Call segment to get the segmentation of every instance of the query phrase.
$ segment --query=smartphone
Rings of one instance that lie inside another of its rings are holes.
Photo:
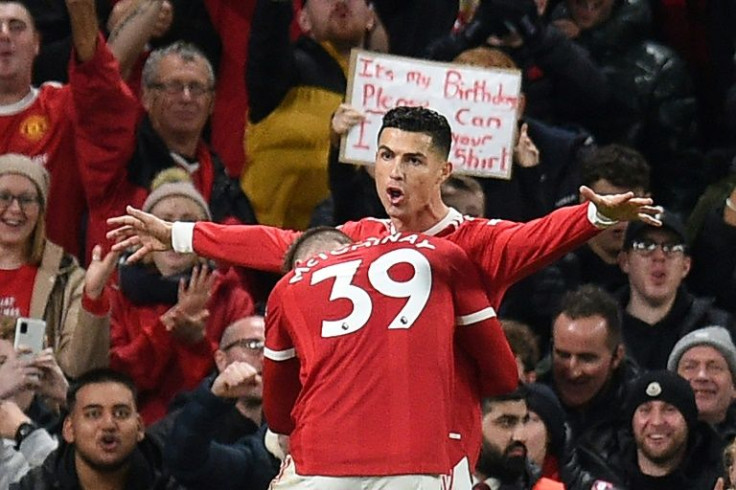
[[[14,348],[17,349],[22,346],[32,349],[32,356],[38,354],[44,347],[46,331],[46,323],[44,320],[33,318],[21,317],[16,320]]]

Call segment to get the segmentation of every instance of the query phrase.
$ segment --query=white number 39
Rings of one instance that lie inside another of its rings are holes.
[[[373,262],[368,268],[368,278],[372,287],[382,295],[393,298],[408,298],[407,302],[388,326],[389,329],[407,329],[411,327],[426,306],[432,287],[431,265],[425,256],[413,249],[399,249],[384,254]],[[368,293],[361,288],[352,284],[355,275],[362,261],[360,259],[328,266],[317,271],[312,275],[311,284],[314,285],[329,278],[335,277],[329,300],[346,299],[352,302],[353,307],[349,316],[336,320],[323,320],[322,325],[322,337],[335,337],[356,332],[365,326],[373,313],[373,303]],[[410,280],[402,282],[394,281],[387,272],[394,266],[405,263],[413,267],[414,273]]]

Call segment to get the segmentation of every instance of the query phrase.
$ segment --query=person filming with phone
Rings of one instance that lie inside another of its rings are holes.
[[[51,435],[60,428],[60,410],[64,407],[68,383],[50,348],[33,353],[31,346],[19,345],[16,335],[16,323],[4,320],[0,325],[0,490],[7,490],[10,484],[18,480],[32,468],[41,464],[45,459],[58,445],[57,438]],[[27,320],[22,321],[28,329]]]
[[[45,227],[49,189],[53,184],[43,166],[30,158],[19,154],[0,155],[0,322],[16,324],[18,329],[26,329],[21,333],[32,345],[26,345],[38,353],[45,336],[45,345],[51,348],[58,363],[65,375],[75,377],[94,367],[107,366],[110,341],[109,326],[109,301],[105,292],[105,284],[115,268],[117,253],[108,253],[103,259],[101,246],[94,247],[92,259],[86,272],[72,256],[46,238]],[[38,326],[44,331],[39,335]]]

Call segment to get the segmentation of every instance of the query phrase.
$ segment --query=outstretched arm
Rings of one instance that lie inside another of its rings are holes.
[[[299,234],[298,232],[260,225],[221,225],[206,222],[192,223],[171,223],[129,206],[127,209],[128,215],[108,219],[108,225],[116,227],[107,234],[107,238],[116,242],[112,249],[120,252],[129,247],[141,247],[128,258],[128,262],[135,262],[150,252],[174,249],[179,252],[193,252],[203,257],[236,265],[271,272],[280,272],[284,255],[288,247]]]

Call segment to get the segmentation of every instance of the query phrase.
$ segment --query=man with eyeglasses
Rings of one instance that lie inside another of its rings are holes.
[[[219,345],[213,355],[217,372],[203,381],[198,390],[180,395],[174,402],[176,408],[160,421],[154,424],[148,429],[149,433],[166,438],[175,423],[179,423],[179,414],[191,404],[195,404],[204,399],[214,400],[219,395],[212,385],[229,366],[235,363],[247,363],[259,376],[262,370],[265,322],[262,315],[252,315],[237,320],[224,330]],[[215,441],[223,443],[231,443],[242,437],[256,432],[262,423],[262,386],[260,379],[235,400],[235,404],[227,403],[228,409],[227,414],[219,418],[217,425],[210,437]]]
[[[663,227],[655,228],[642,223],[630,223],[626,232],[623,249],[619,257],[619,264],[628,277],[628,285],[621,293],[619,300],[624,311],[622,329],[625,347],[630,357],[645,369],[666,369],[669,354],[678,340],[691,331],[710,325],[718,325],[728,328],[733,338],[734,334],[733,318],[727,313],[713,306],[713,298],[699,298],[689,293],[684,283],[691,266],[691,259],[687,245],[683,223],[671,212],[666,211],[659,216]]]
[[[226,174],[224,164],[203,139],[204,128],[213,110],[216,79],[211,63],[199,49],[189,43],[177,42],[154,51],[149,55],[143,68],[140,100],[122,78],[116,66],[112,70],[92,72],[84,71],[85,55],[77,54],[81,64],[76,68],[86,81],[75,92],[75,110],[80,114],[76,142],[81,164],[80,171],[85,187],[90,210],[87,243],[105,243],[106,218],[124,211],[126,204],[142,204],[149,194],[152,181],[162,170],[179,166],[189,174],[195,187],[209,204],[214,220],[219,222],[229,218],[237,222],[254,223],[250,204],[237,183]],[[123,29],[134,25],[138,30],[128,35],[132,44],[145,39],[154,27],[164,0],[143,0],[140,5],[113,35],[119,44]],[[92,45],[103,44],[102,38],[97,38],[97,26],[93,19],[79,29],[84,29],[86,38]],[[94,0],[74,0],[76,8],[94,12]]]
[[[215,473],[229,481],[247,484],[248,488],[265,490],[278,469],[279,463],[267,450],[265,444],[266,426],[262,417],[262,373],[265,335],[264,316],[254,315],[239,319],[225,329],[214,357],[218,373],[204,380],[194,392],[187,394],[183,408],[172,413],[149,429],[147,433],[166,441],[165,455],[167,464],[179,483],[190,488],[224,488],[211,476]],[[212,466],[219,466],[223,457],[233,465],[227,472],[213,471]]]

